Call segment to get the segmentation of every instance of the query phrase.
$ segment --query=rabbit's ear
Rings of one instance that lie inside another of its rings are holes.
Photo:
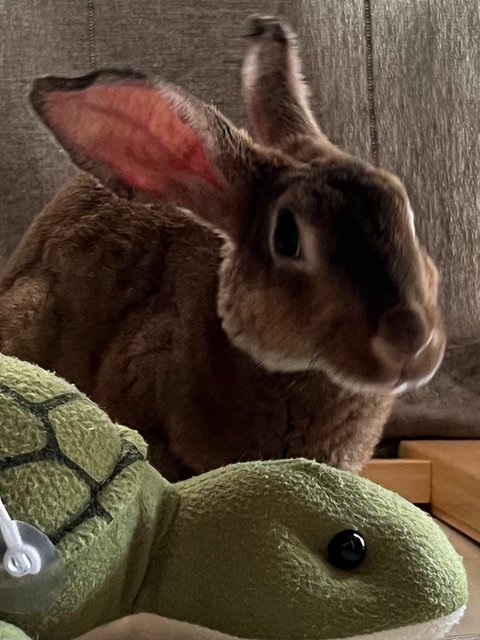
[[[288,25],[274,18],[253,15],[248,19],[246,36],[250,40],[250,45],[246,53],[242,70],[242,83],[244,100],[247,108],[250,123],[255,139],[264,144],[290,151],[292,141],[300,136],[310,138],[317,148],[323,149],[327,152],[339,152],[321,131],[310,109],[309,102],[309,90],[302,76],[300,59],[298,55],[295,35]]]
[[[145,202],[162,199],[189,209],[213,226],[235,236],[239,213],[251,192],[253,146],[246,135],[242,134],[216,110],[167,83],[154,83],[141,74],[129,71],[107,70],[72,79],[46,77],[35,80],[31,96],[33,107],[77,165],[95,176],[106,186],[124,197],[137,198]]]

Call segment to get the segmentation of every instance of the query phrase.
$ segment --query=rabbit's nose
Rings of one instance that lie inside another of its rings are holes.
[[[432,341],[433,331],[426,317],[425,313],[420,305],[414,303],[409,305],[399,305],[389,309],[381,316],[376,334],[371,343],[372,349],[376,356],[387,364],[393,367],[404,364],[419,357]]]

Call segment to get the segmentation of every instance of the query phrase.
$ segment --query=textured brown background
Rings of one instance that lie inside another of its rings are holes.
[[[479,0],[270,0],[201,0],[197,1],[153,0],[0,0],[0,264],[4,263],[33,215],[74,170],[33,118],[26,101],[30,79],[43,73],[80,74],[105,65],[129,65],[163,76],[218,104],[236,122],[244,125],[244,110],[240,100],[239,70],[244,43],[240,36],[244,19],[252,12],[279,14],[287,17],[299,34],[305,73],[311,85],[314,110],[331,140],[352,152],[371,159],[377,143],[380,163],[401,175],[409,188],[419,234],[440,265],[443,279],[443,300],[451,342],[446,363],[428,391],[408,397],[399,406],[396,424],[405,429],[427,429],[452,435],[480,430],[480,5]],[[372,51],[367,50],[366,27],[371,13]],[[367,55],[371,54],[372,86],[368,90]]]

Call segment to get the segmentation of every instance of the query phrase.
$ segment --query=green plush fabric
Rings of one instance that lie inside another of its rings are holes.
[[[19,628],[9,624],[5,622],[0,622],[0,636],[1,640],[29,640],[29,637]]]
[[[66,640],[108,621],[133,612],[146,611],[216,629],[236,636],[278,640],[327,640],[377,632],[435,620],[458,610],[467,601],[466,580],[462,562],[431,518],[401,498],[364,479],[306,460],[244,463],[230,466],[176,485],[169,484],[145,460],[146,446],[137,433],[112,423],[100,409],[70,385],[35,366],[0,355],[0,493],[12,517],[32,523],[46,532],[62,552],[68,569],[67,580],[55,604],[41,614],[23,615],[1,614],[0,638],[20,640],[23,632],[44,640]],[[367,558],[355,571],[334,568],[325,557],[328,543],[336,533],[351,528],[361,531],[367,542]]]

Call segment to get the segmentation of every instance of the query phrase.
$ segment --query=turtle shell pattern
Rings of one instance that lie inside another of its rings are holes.
[[[99,518],[109,521],[113,515],[101,504],[100,496],[114,478],[135,461],[145,459],[145,446],[124,437],[124,430],[111,422],[107,415],[72,385],[34,366],[6,356],[0,356],[0,494],[12,518],[27,521],[44,531],[56,545],[65,535],[90,518]]]

